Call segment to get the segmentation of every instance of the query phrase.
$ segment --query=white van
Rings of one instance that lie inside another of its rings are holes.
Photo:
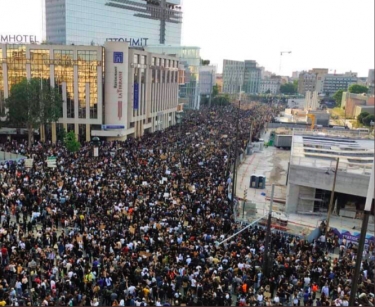
[[[335,126],[331,129],[338,130],[345,130],[345,127],[341,126]]]

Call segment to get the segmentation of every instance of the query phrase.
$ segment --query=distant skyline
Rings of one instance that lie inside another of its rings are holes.
[[[343,73],[349,71],[358,72],[358,76],[367,76],[369,69],[374,68],[374,0],[360,0],[360,11],[353,11],[355,7],[353,0],[304,0],[302,5],[300,0],[264,0],[260,1],[250,0],[184,0],[183,5],[184,14],[182,35],[182,44],[189,46],[197,46],[201,48],[201,58],[210,60],[212,64],[216,64],[221,73],[224,59],[237,60],[255,60],[267,70],[279,74],[281,57],[281,74],[291,76],[293,71],[300,71],[315,68],[329,68],[330,72]],[[0,21],[0,34],[25,34],[36,35],[43,40],[42,12],[43,0],[2,0],[2,17]],[[292,51],[291,54],[280,56],[280,51]]]

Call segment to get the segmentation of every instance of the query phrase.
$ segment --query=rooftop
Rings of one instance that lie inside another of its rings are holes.
[[[345,172],[360,174],[369,175],[371,171],[371,167],[374,162],[374,140],[366,133],[362,134],[357,131],[340,131],[318,132],[304,131],[294,129],[293,136],[291,158],[291,164],[317,168],[331,169],[335,167],[336,159],[339,158],[339,170]]]

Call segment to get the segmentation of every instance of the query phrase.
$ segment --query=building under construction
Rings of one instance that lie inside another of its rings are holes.
[[[346,217],[361,219],[364,208],[372,165],[374,161],[374,139],[367,134],[363,134],[353,131],[336,131],[332,130],[324,132],[300,130],[295,129],[293,133],[289,166],[285,212],[290,213],[311,214],[328,211],[330,207],[335,214]],[[331,204],[331,195],[334,191],[334,197]]]

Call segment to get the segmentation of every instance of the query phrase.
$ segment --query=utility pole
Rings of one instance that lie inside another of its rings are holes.
[[[269,255],[271,236],[271,226],[272,212],[274,193],[274,189],[275,185],[273,183],[272,185],[271,196],[270,201],[270,205],[267,223],[267,228],[264,253],[263,260],[263,274],[267,277],[268,277],[269,267],[268,269],[270,259]]]
[[[363,220],[361,230],[360,238],[358,247],[357,252],[356,264],[354,274],[352,281],[349,305],[354,306],[357,293],[358,289],[358,280],[360,276],[361,265],[366,238],[366,234],[368,226],[369,218],[371,212],[374,196],[374,163],[372,166],[372,171],[370,177],[366,200]]]
[[[326,243],[327,245],[327,236],[329,229],[330,220],[334,198],[335,189],[336,181],[338,170],[339,162],[339,158],[337,158],[336,161],[336,165],[334,177],[333,183],[330,200],[328,211],[327,219],[326,232],[325,230]]]
[[[247,198],[247,189],[244,189],[244,194],[243,205],[242,210],[243,208],[242,213],[242,217],[244,220],[245,212],[245,206]]]

